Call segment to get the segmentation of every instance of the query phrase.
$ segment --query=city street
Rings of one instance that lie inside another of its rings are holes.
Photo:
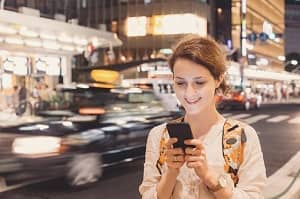
[[[224,111],[222,115],[244,121],[252,125],[258,133],[261,143],[267,169],[267,175],[270,176],[278,169],[284,165],[296,152],[300,150],[300,108],[299,104],[273,104],[271,105],[265,105],[259,110],[252,110],[247,112],[239,110]],[[143,160],[137,162],[121,166],[107,170],[101,180],[90,187],[83,188],[78,190],[73,190],[64,184],[62,179],[54,180],[13,190],[0,194],[0,198],[9,199],[81,199],[110,198],[108,199],[121,198],[139,198],[138,187],[142,179]]]

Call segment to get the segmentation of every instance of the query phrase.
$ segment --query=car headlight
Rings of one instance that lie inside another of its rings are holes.
[[[33,137],[24,137],[16,138],[13,143],[12,148],[13,153],[27,155],[35,155],[52,154],[59,153],[61,148],[61,138],[48,136],[35,136]]]

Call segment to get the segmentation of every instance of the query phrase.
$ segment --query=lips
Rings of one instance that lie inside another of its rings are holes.
[[[195,104],[201,100],[200,96],[199,98],[195,99],[189,99],[185,98],[185,101],[189,104]]]

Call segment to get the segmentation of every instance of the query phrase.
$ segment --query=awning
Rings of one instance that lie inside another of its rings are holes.
[[[125,63],[112,64],[110,65],[96,66],[76,68],[73,70],[80,71],[91,71],[97,69],[106,69],[118,71],[122,71],[131,68],[136,67],[142,64],[149,63],[163,62],[167,62],[167,59],[161,58],[155,58],[153,59],[141,60],[133,61]]]
[[[120,46],[123,44],[116,34],[109,32],[85,27],[45,18],[35,16],[25,15],[20,13],[4,10],[0,10],[0,38],[1,50],[44,53],[51,54],[71,54],[71,55],[80,53],[87,49],[87,45],[91,44],[96,48],[100,48]]]

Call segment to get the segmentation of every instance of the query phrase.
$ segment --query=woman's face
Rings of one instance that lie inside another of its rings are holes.
[[[215,90],[219,85],[220,81],[214,79],[210,72],[203,66],[193,62],[187,59],[181,58],[176,60],[173,68],[174,74],[174,89],[177,97],[181,104],[184,108],[187,114],[198,114],[204,112],[202,111],[207,111],[212,110],[215,106],[214,96],[215,94]]]

